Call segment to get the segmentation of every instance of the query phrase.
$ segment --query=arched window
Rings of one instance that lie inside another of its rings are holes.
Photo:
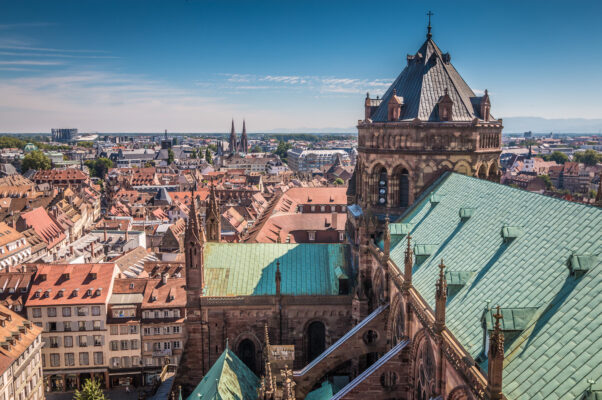
[[[482,163],[478,171],[478,177],[482,179],[486,179],[487,177],[487,173],[488,173],[486,164]]]
[[[417,363],[416,375],[415,379],[416,385],[416,391],[415,398],[427,400],[430,399],[435,392],[435,363],[432,351],[427,339],[425,339],[421,345],[417,354],[416,365]]]
[[[244,339],[239,343],[237,353],[240,360],[244,362],[245,365],[255,373],[257,373],[256,353],[255,344],[249,339]]]
[[[409,180],[409,174],[407,169],[403,169],[399,178],[399,207],[409,207],[409,193],[410,189]]]
[[[325,327],[323,323],[319,321],[314,321],[308,326],[307,331],[307,352],[306,356],[307,364],[313,360],[325,351]]]

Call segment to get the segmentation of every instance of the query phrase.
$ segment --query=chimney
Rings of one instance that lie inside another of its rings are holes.
[[[338,225],[337,226],[338,218],[338,213],[335,211],[332,212],[331,224],[332,228],[336,230]]]
[[[167,283],[168,277],[168,273],[163,273],[162,276],[162,280],[161,278],[162,284],[166,285],[165,284]]]

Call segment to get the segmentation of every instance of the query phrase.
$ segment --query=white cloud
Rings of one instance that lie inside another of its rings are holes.
[[[0,61],[0,65],[20,65],[41,66],[60,65],[64,63],[57,61],[47,61],[27,60],[14,60],[10,61]]]

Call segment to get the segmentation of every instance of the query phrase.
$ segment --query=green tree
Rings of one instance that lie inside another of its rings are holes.
[[[81,390],[76,390],[73,399],[76,400],[109,400],[104,394],[101,385],[99,381],[91,379],[87,379],[84,383]]]
[[[575,152],[574,154],[573,161],[583,163],[588,166],[593,166],[602,161],[602,157],[595,151],[590,149],[583,152]]]
[[[339,178],[336,178],[334,182],[337,185],[343,185],[344,183],[343,179]]]
[[[559,151],[554,151],[553,153],[548,155],[544,155],[543,157],[545,161],[553,161],[557,163],[558,164],[563,164],[569,160],[567,155]]]
[[[170,149],[168,149],[168,155],[167,164],[170,165],[173,163],[175,156],[173,151],[170,147]]]
[[[191,158],[196,159],[197,157],[197,150],[193,148],[193,149],[190,156]]]
[[[274,154],[278,155],[283,162],[287,162],[287,151],[292,148],[292,146],[289,142],[280,141],[277,148],[274,153]]]
[[[0,148],[16,148],[23,149],[27,143],[26,141],[13,137],[6,135],[8,136],[1,136],[0,139]]]
[[[92,176],[97,177],[103,180],[105,176],[109,169],[113,167],[113,162],[107,158],[102,157],[94,160],[88,160],[84,163],[90,170]]]
[[[200,147],[198,150],[198,155],[199,159],[203,159],[205,158],[204,156],[206,151],[205,150],[203,147]]]
[[[87,148],[92,148],[94,145],[95,144],[91,141],[82,141],[77,143],[77,146]]]
[[[35,150],[27,154],[24,158],[22,162],[22,171],[25,172],[31,169],[38,170],[47,170],[51,168],[51,161],[43,152],[39,150]]]
[[[208,147],[205,152],[205,160],[208,162],[206,163],[212,164],[212,155],[210,150],[209,147]]]
[[[540,175],[539,177],[544,181],[546,189],[549,190],[553,190],[554,188],[551,179],[548,175]]]
[[[250,153],[258,153],[262,152],[262,148],[258,145],[254,145],[250,150]]]
[[[156,167],[155,166],[155,162],[153,160],[149,160],[148,162],[147,160],[144,166],[146,168]]]

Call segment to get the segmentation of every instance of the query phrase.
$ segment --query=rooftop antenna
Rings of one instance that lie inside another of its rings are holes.
[[[432,36],[431,29],[432,31],[431,22],[431,16],[435,15],[434,14],[433,12],[429,10],[427,14],[426,14],[428,17],[427,37],[427,39],[431,39],[432,37]]]

